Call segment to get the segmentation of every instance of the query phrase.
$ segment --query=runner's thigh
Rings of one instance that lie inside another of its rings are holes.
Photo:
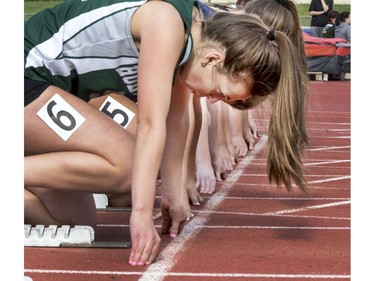
[[[43,153],[62,151],[81,151],[96,154],[109,160],[113,160],[125,157],[133,152],[134,139],[125,129],[115,122],[108,116],[79,98],[64,91],[54,86],[50,86],[42,93],[40,97],[24,108],[24,137],[25,155],[31,155]]]

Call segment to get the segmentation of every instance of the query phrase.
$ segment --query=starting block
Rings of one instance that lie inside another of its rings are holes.
[[[64,225],[60,227],[53,225],[46,227],[43,225],[36,225],[35,227],[31,227],[31,225],[25,224],[24,229],[25,238],[24,239],[24,246],[31,247],[54,247],[97,248],[131,248],[131,242],[98,242],[94,241],[94,229],[90,226],[78,225],[74,227],[70,227],[69,225]]]
[[[68,225],[64,225],[60,227],[53,225],[46,227],[43,225],[36,225],[35,227],[31,227],[31,225],[24,225],[24,245],[34,247],[60,247],[62,243],[69,244],[91,244],[94,240],[94,229],[90,226],[83,226],[79,225],[72,228]]]
[[[104,194],[93,194],[94,199],[95,201],[96,209],[106,209],[108,206],[108,197]]]
[[[93,194],[94,199],[95,201],[96,209],[99,210],[118,211],[124,211],[131,212],[131,207],[112,207],[108,206],[108,199],[107,195],[103,194]]]

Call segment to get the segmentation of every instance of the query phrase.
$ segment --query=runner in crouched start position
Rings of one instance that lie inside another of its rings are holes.
[[[96,211],[92,193],[107,193],[112,205],[128,204],[128,194],[132,196],[132,211],[130,221],[132,247],[129,258],[130,265],[149,265],[157,255],[160,243],[160,237],[154,226],[153,213],[156,180],[160,169],[163,182],[162,199],[163,226],[161,232],[176,237],[180,227],[192,216],[183,179],[183,161],[189,124],[188,103],[190,94],[208,98],[212,102],[221,100],[239,109],[247,109],[262,101],[271,93],[275,96],[269,136],[272,140],[268,155],[270,179],[289,188],[294,180],[302,189],[306,188],[301,157],[303,151],[305,127],[300,118],[305,109],[301,86],[301,69],[295,57],[295,47],[284,33],[271,29],[256,16],[241,14],[219,13],[207,20],[202,17],[196,1],[162,0],[143,1],[93,0],[87,1],[67,0],[53,8],[40,12],[25,23],[25,96],[24,119],[25,155],[24,164],[25,206],[25,224],[85,224],[96,225]],[[97,110],[96,98],[103,99],[102,105]],[[132,122],[136,122],[136,133],[131,130]],[[137,114],[130,123],[133,113]]]

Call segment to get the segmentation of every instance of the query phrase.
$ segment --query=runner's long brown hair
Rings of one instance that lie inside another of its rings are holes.
[[[301,158],[303,154],[303,149],[306,142],[305,113],[305,82],[304,77],[305,73],[297,55],[297,51],[293,43],[285,33],[271,29],[257,16],[252,14],[234,14],[222,12],[216,14],[208,21],[203,24],[202,35],[202,40],[211,41],[226,52],[223,68],[236,77],[248,77],[250,87],[249,91],[251,95],[248,99],[230,104],[239,109],[249,109],[267,96],[273,95],[273,104],[268,133],[268,149],[267,158],[269,181],[275,181],[277,185],[284,184],[287,189],[291,191],[293,180],[301,190],[306,190],[307,186],[304,176],[304,169]]]

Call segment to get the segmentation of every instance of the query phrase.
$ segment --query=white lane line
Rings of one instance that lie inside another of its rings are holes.
[[[345,180],[346,179],[350,179],[350,176],[344,175],[346,176],[332,177],[331,176],[328,178],[319,180],[309,181],[308,180],[309,189],[318,189],[322,187],[313,187],[309,185],[314,184],[316,184],[329,182]],[[253,184],[249,183],[249,184],[236,183],[236,185],[256,186],[257,187],[266,187],[273,188],[276,186],[269,184]],[[344,187],[332,188],[333,187],[325,188],[323,189],[344,189]],[[326,177],[328,175],[319,175],[318,178]],[[251,177],[260,176],[262,175],[251,175]],[[297,186],[293,184],[294,189],[295,188],[299,188]],[[241,176],[249,176],[245,174],[244,174]],[[305,177],[310,177],[310,175],[309,175]]]
[[[330,201],[345,200],[349,200],[352,198],[348,197],[247,197],[231,196],[227,196],[226,199],[229,200],[250,201],[258,200],[263,201],[275,201],[279,200],[284,201]],[[210,196],[200,196],[204,199],[210,199]],[[156,196],[156,198],[161,199],[161,196]],[[255,186],[260,186],[257,184],[252,184]]]
[[[200,213],[191,220],[177,237],[173,239],[171,243],[162,251],[160,253],[157,261],[150,265],[139,280],[144,281],[152,280],[153,281],[161,281],[167,275],[168,271],[174,264],[174,258],[180,251],[184,247],[185,243],[194,237],[200,232],[201,226],[205,225],[210,213]],[[250,163],[266,144],[268,139],[267,136],[262,136],[255,146],[254,152],[249,155],[244,157],[236,168],[229,174],[227,179],[221,187],[205,204],[203,210],[214,210],[225,199],[228,192],[243,173],[245,166],[241,165],[243,163]],[[157,274],[158,278],[156,280],[154,275]]]
[[[268,200],[273,201],[277,200],[300,201],[329,201],[346,200],[350,200],[350,198],[340,198],[336,197],[332,198],[328,198],[310,197],[312,198],[306,197],[301,198],[295,197],[249,197],[241,197],[229,196],[225,198],[228,200]]]
[[[350,126],[352,124],[349,122],[336,122],[338,123],[334,122],[313,122],[309,121],[308,124],[326,125],[334,125],[332,126],[341,125],[346,125]]]
[[[336,274],[274,274],[240,273],[200,273],[178,272],[163,273],[163,277],[171,276],[178,277],[223,277],[227,278],[231,277],[240,278],[287,278],[291,279],[295,278],[330,279],[350,279],[351,275],[341,274],[342,275]],[[114,271],[95,271],[63,270],[55,270],[33,269],[25,269],[24,272],[27,273],[57,274],[70,274],[93,275],[112,275],[137,276],[142,274],[142,272]],[[152,280],[159,280],[161,273],[155,272],[151,275]]]
[[[291,227],[287,226],[270,226],[248,225],[238,226],[220,225],[205,225],[201,226],[196,226],[197,228],[202,229],[299,229],[320,230],[349,230],[350,228],[351,227],[347,227],[325,226],[316,226],[312,227],[306,226],[307,227],[299,226],[301,227],[295,226]],[[124,228],[129,228],[129,225],[115,224],[109,224],[107,225],[96,225],[99,227]],[[161,228],[161,225],[155,225],[156,228]],[[276,217],[280,217],[281,216],[275,215]],[[284,216],[282,217],[286,217],[288,216]],[[338,218],[336,219],[340,219],[342,218]],[[297,217],[300,218],[302,217]]]
[[[314,166],[321,165],[342,163],[349,163],[352,161],[350,160],[332,160],[332,161],[316,162],[305,163],[304,166]]]
[[[312,115],[310,116],[313,118],[323,117],[325,116],[332,117],[336,117],[338,115],[348,115],[348,119],[350,115],[350,112],[338,111],[329,111],[313,110],[309,110],[309,112],[308,113]],[[317,116],[315,115],[316,114],[318,114]],[[321,82],[324,83],[326,82]],[[313,114],[312,113],[316,113]]]
[[[251,188],[256,188],[254,189],[260,188],[263,190],[267,189],[271,189],[271,191],[275,191],[276,189],[276,185],[271,184],[267,184],[249,183],[236,183],[237,186],[245,186]],[[346,191],[350,190],[350,186],[345,187],[341,186],[334,187],[330,186],[331,187],[314,186],[310,186],[309,185],[308,190],[318,189],[316,190],[329,190],[342,191]],[[324,175],[319,176],[319,178],[325,177],[324,176]],[[327,178],[327,182],[329,182],[332,180],[328,179]],[[297,188],[295,185],[294,188]],[[297,192],[297,189],[294,191]],[[319,183],[321,182],[316,182]]]
[[[298,208],[285,210],[280,210],[282,211],[264,213],[263,215],[277,215],[291,213],[299,212],[308,210],[326,208],[336,206],[345,205],[350,204],[350,201],[344,201],[340,202],[330,203],[327,204],[317,205],[305,207]]]
[[[309,187],[309,189],[322,190],[328,190],[343,191],[350,191],[350,186],[344,187],[339,186],[337,187],[320,187],[317,186],[313,187]]]
[[[204,226],[203,228],[214,229],[279,229],[300,230],[350,230],[350,227],[314,227],[304,226],[306,227],[300,226],[301,227],[295,226],[245,226],[237,226],[219,225],[217,226],[212,225],[208,226]]]
[[[298,215],[278,214],[270,214],[258,213],[238,212],[234,212],[208,211],[214,214],[228,215],[243,216],[268,216],[281,217],[300,218],[313,218],[320,219],[339,220],[350,220],[350,218],[344,217],[340,217],[320,216],[316,216],[302,215]],[[197,213],[204,212],[208,212],[206,211],[197,211]]]
[[[325,136],[323,137],[315,136],[311,138],[318,139],[349,139],[351,138],[350,134],[349,136]]]
[[[331,161],[335,161],[334,159],[328,158],[327,159],[323,158],[315,158],[309,157],[309,159],[306,159],[303,161],[308,162],[313,162],[322,161],[326,162]],[[346,160],[350,160],[350,157],[346,158],[348,159],[343,159]]]
[[[308,151],[323,151],[330,150],[345,149],[349,149],[352,147],[350,146],[324,146],[326,147],[312,148],[307,147],[305,150]]]
[[[327,174],[321,174],[319,175],[306,175],[305,174],[306,178],[330,178],[334,177],[338,179],[346,177],[350,177],[347,175],[339,175],[339,178],[337,174],[331,174],[333,175]],[[255,174],[243,173],[242,176],[251,177],[260,177],[264,178],[267,177],[267,174]],[[238,184],[247,184],[251,185],[254,183],[235,183]],[[341,167],[344,169],[351,168],[349,167]],[[275,185],[268,184],[268,186],[273,186]],[[258,183],[254,184],[257,185],[258,185]],[[261,164],[264,165],[266,164]]]
[[[310,184],[323,183],[327,182],[338,181],[348,179],[350,179],[350,176],[339,176],[341,177],[337,177],[325,179],[312,181],[308,181],[309,186]]]
[[[351,130],[350,128],[344,129],[346,128],[336,128],[338,129],[332,128],[311,128],[310,127],[309,132],[314,132],[315,130],[315,132],[319,131],[328,132],[350,132]],[[320,124],[319,126],[321,126]]]

